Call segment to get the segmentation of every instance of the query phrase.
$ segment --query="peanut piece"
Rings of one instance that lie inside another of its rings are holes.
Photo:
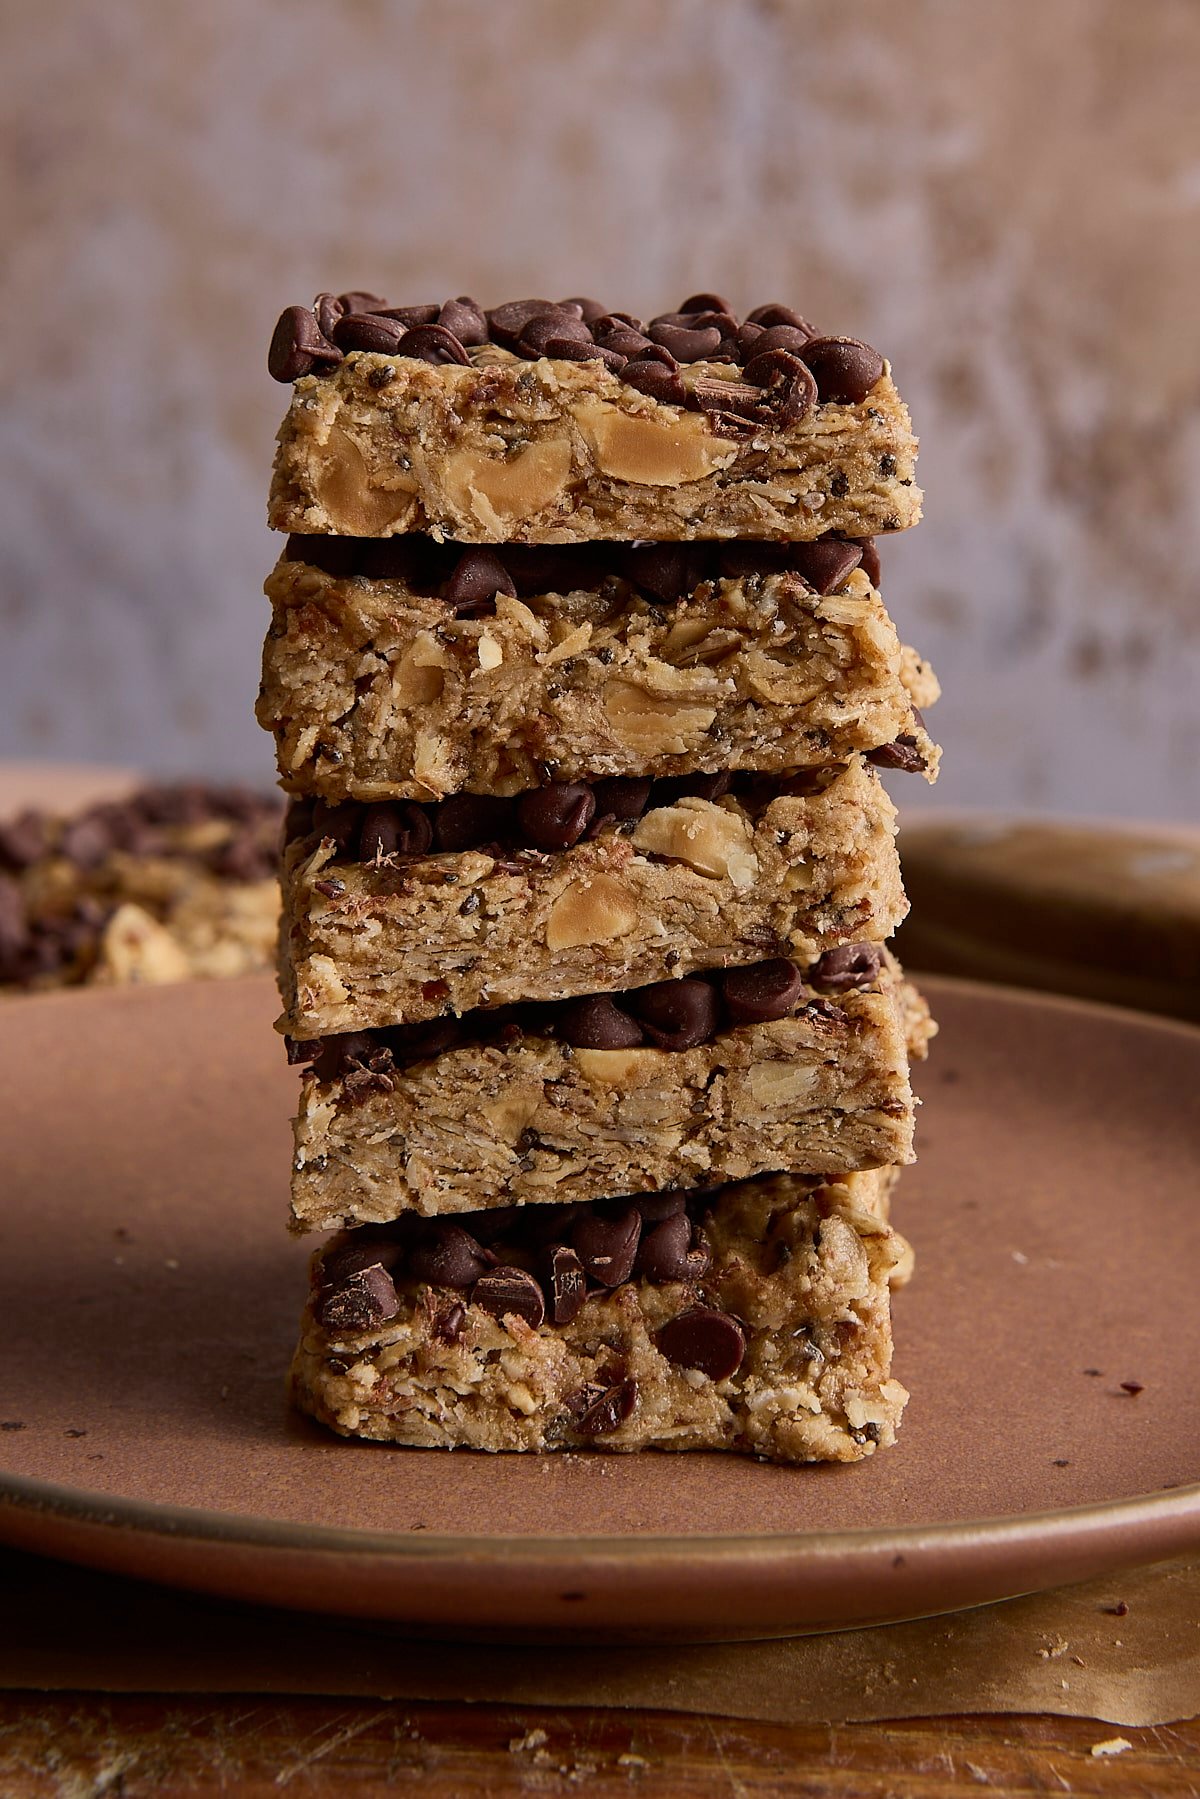
[[[784,1106],[803,1105],[809,1101],[816,1081],[816,1070],[794,1061],[758,1063],[749,1070],[747,1080],[752,1099],[763,1111],[775,1111]]]
[[[353,438],[339,426],[331,427],[313,485],[313,497],[340,536],[382,536],[407,523],[413,510],[413,483],[399,470],[389,471],[390,486],[373,484],[364,454]]]
[[[460,513],[469,513],[488,531],[503,536],[507,523],[526,520],[548,509],[562,496],[571,472],[571,446],[565,438],[548,438],[529,445],[507,461],[478,452],[460,452],[448,461],[442,483],[451,506]]]
[[[579,1048],[574,1050],[574,1065],[585,1079],[602,1086],[636,1087],[651,1083],[661,1078],[664,1058],[671,1053],[656,1049],[603,1050]]]
[[[683,862],[703,875],[729,880],[739,892],[752,886],[760,870],[748,822],[741,814],[695,797],[685,797],[674,805],[645,813],[631,839],[638,850]]]
[[[537,1085],[507,1091],[503,1097],[482,1110],[498,1137],[509,1144],[515,1145],[536,1114],[542,1102],[542,1090]]]
[[[545,937],[548,948],[554,951],[610,941],[633,931],[638,919],[638,912],[632,897],[616,878],[601,874],[586,880],[575,881],[563,889],[552,906],[547,921]]]
[[[738,453],[736,446],[711,434],[702,415],[663,408],[659,417],[627,414],[602,401],[592,400],[576,406],[574,416],[599,472],[618,480],[642,485],[673,486],[704,479],[718,469],[729,466]]]
[[[614,734],[620,742],[646,755],[687,753],[701,746],[716,715],[716,705],[688,703],[687,698],[653,694],[625,680],[613,680],[607,684],[604,694],[605,712]]]

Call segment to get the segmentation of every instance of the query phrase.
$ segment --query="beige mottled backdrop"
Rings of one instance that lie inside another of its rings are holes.
[[[1196,602],[1200,520],[1200,4],[1192,0],[472,0],[0,0],[4,29],[3,591],[0,601],[0,755],[81,756],[266,777],[267,745],[250,721],[265,608],[258,588],[274,551],[262,521],[272,434],[285,397],[265,376],[265,346],[277,310],[323,286],[365,285],[408,299],[586,290],[625,310],[660,310],[698,287],[718,287],[741,305],[786,298],[830,328],[861,333],[889,353],[922,435],[928,522],[885,550],[885,589],[904,633],[936,662],[947,692],[935,721],[949,753],[935,801],[1194,818],[1200,793],[1200,632]]]

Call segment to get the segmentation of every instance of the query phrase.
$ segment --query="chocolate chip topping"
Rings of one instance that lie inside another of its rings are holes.
[[[525,359],[601,360],[609,371],[658,402],[707,411],[714,429],[723,435],[750,436],[757,425],[776,428],[798,422],[818,400],[852,404],[864,399],[884,371],[883,357],[855,338],[819,336],[798,312],[776,303],[754,309],[742,323],[719,295],[693,294],[677,311],[660,314],[646,326],[630,314],[609,312],[592,299],[514,301],[486,311],[466,295],[440,305],[393,307],[363,291],[318,295],[311,308],[288,307],[277,324],[269,356],[270,374],[284,383],[327,369],[353,350],[436,362],[471,363],[469,351],[491,343]],[[684,382],[679,365],[722,361],[742,366],[744,380]]]
[[[834,593],[844,586],[850,575],[862,562],[862,545],[841,539],[829,538],[816,540],[810,545],[804,558],[804,575],[817,592],[823,595]]]
[[[636,1380],[629,1378],[613,1385],[600,1393],[599,1397],[590,1400],[574,1427],[577,1434],[588,1437],[610,1434],[632,1415],[637,1403],[638,1391]]]
[[[704,1043],[717,1032],[719,1017],[719,1004],[716,992],[707,981],[693,977],[656,983],[623,995],[624,1002],[634,1014],[652,1044],[660,1048],[679,1051]]]
[[[426,1281],[433,1285],[464,1290],[470,1287],[495,1264],[496,1258],[459,1225],[449,1220],[440,1220],[433,1223],[409,1253],[409,1270],[414,1279]]]
[[[879,555],[874,538],[860,539],[861,555],[861,567],[874,588],[879,589],[881,578],[881,567]]]
[[[499,1320],[511,1314],[518,1316],[533,1329],[537,1329],[545,1319],[545,1301],[540,1285],[532,1275],[519,1267],[502,1265],[496,1267],[476,1281],[471,1293],[471,1303],[479,1306]]]
[[[442,597],[458,616],[471,614],[489,605],[498,593],[516,598],[517,588],[500,557],[488,548],[464,550],[445,585]]]
[[[811,967],[810,976],[815,984],[829,991],[840,993],[870,987],[877,980],[882,963],[881,951],[876,945],[867,943],[842,944],[823,953]]]
[[[427,813],[418,805],[408,802],[389,802],[369,806],[364,809],[358,843],[358,855],[362,861],[367,862],[391,856],[417,856],[426,854],[433,845],[433,825]]]
[[[726,1012],[731,1024],[737,1025],[768,1022],[790,1015],[803,996],[805,989],[804,977],[794,963],[785,959],[777,959],[746,967],[725,970],[721,982]]]
[[[400,1311],[400,1301],[391,1275],[379,1260],[373,1260],[367,1265],[341,1273],[319,1301],[318,1314],[324,1327],[333,1331],[361,1331],[388,1321]]]
[[[635,1206],[630,1206],[613,1216],[589,1207],[576,1219],[571,1232],[572,1245],[585,1272],[600,1285],[612,1289],[629,1279],[636,1260],[642,1225],[641,1215]]]
[[[555,1324],[569,1324],[577,1317],[586,1297],[587,1289],[586,1275],[579,1257],[573,1248],[561,1244],[551,1248],[549,1256],[549,1286],[551,1297],[551,1316]]]
[[[536,849],[549,852],[565,850],[581,840],[596,813],[596,798],[590,787],[582,783],[552,782],[520,795],[516,807],[517,826],[522,839]]]
[[[694,1282],[702,1278],[709,1268],[711,1259],[703,1247],[693,1247],[693,1224],[686,1211],[681,1208],[647,1230],[642,1238],[638,1254],[637,1271],[641,1277],[653,1283]]]
[[[737,1371],[745,1352],[745,1335],[737,1320],[728,1314],[709,1307],[699,1306],[690,1309],[667,1322],[658,1332],[657,1346],[666,1359],[679,1366],[698,1369],[715,1381],[724,1380]]]
[[[919,773],[925,770],[927,763],[915,733],[902,733],[890,744],[879,747],[867,753],[865,760],[873,765],[895,771]],[[920,728],[924,730],[924,720],[918,709],[914,708],[913,719]]]
[[[641,1026],[608,995],[594,995],[565,1002],[558,1013],[558,1032],[562,1040],[575,1047],[608,1050],[626,1049],[641,1046],[645,1040]]]

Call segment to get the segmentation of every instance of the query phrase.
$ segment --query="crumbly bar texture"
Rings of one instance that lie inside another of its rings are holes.
[[[777,770],[827,764],[906,740],[913,745],[913,765],[934,778],[939,754],[914,710],[932,704],[940,690],[929,666],[901,645],[877,591],[862,568],[852,569],[837,593],[818,595],[798,575],[786,573],[717,579],[665,607],[618,577],[600,589],[522,598],[498,593],[491,617],[455,617],[438,596],[416,594],[402,581],[336,577],[305,563],[283,559],[266,583],[274,614],[265,646],[258,720],[275,737],[280,778],[288,790],[338,799],[434,798],[461,790],[510,794],[552,777],[669,775],[723,769]]]
[[[714,801],[686,795],[622,824],[613,817],[597,835],[556,853],[471,849],[459,854],[343,859],[336,841],[316,830],[289,844],[284,854],[280,981],[286,1010],[280,1026],[296,1039],[374,1028],[484,1007],[634,987],[703,969],[784,956],[808,965],[830,947],[851,939],[884,940],[898,927],[907,909],[895,845],[895,809],[875,771],[859,759],[826,773],[813,793],[777,795],[759,810],[733,792]]]
[[[124,799],[98,804],[70,818],[29,811],[0,825],[0,987],[24,991],[75,985],[161,984],[192,978],[222,978],[267,970],[275,958],[280,895],[274,867],[282,813],[277,797],[191,784],[146,788]]]
[[[412,1446],[506,1451],[704,1449],[738,1452],[780,1462],[857,1461],[893,1443],[907,1393],[891,1373],[890,1287],[906,1278],[912,1255],[885,1218],[892,1169],[876,1169],[823,1184],[804,1177],[778,1175],[725,1188],[699,1216],[709,1263],[697,1279],[651,1281],[644,1275],[591,1290],[569,1323],[538,1322],[497,1302],[399,1277],[387,1303],[397,1309],[386,1322],[341,1331],[321,1318],[327,1290],[323,1255],[314,1258],[312,1293],[292,1371],[292,1394],[302,1408],[340,1434]]]
[[[914,1102],[908,1078],[909,1054],[922,1055],[932,1028],[925,1005],[886,961],[870,989],[819,999],[790,1016],[728,1029],[693,1048],[582,1049],[550,1036],[522,1032],[513,1042],[469,1041],[418,1062],[372,1074],[369,1056],[360,1072],[324,1080],[311,1070],[302,1079],[292,1178],[293,1225],[302,1231],[390,1221],[410,1210],[430,1216],[515,1204],[597,1200],[608,1195],[730,1182],[778,1168],[834,1173],[912,1161]]]
[[[279,530],[375,537],[422,529],[468,542],[573,542],[598,539],[811,538],[832,530],[859,536],[911,527],[920,517],[921,494],[914,481],[917,446],[908,414],[886,366],[866,397],[850,403],[820,402],[794,423],[763,423],[735,431],[711,414],[651,398],[597,361],[525,360],[493,344],[470,349],[466,366],[363,351],[351,352],[331,373],[300,378],[279,435],[268,521]],[[742,369],[725,362],[695,362],[680,371],[685,389],[709,380],[745,387]]]

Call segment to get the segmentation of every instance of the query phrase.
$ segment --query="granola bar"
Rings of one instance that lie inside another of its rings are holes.
[[[314,808],[295,801],[284,857],[280,977],[286,1032],[298,1038],[383,1027],[470,1009],[634,987],[702,969],[783,956],[807,964],[847,939],[884,940],[907,912],[895,846],[895,809],[874,770],[857,759],[796,782],[760,777],[566,784],[533,790],[518,803],[465,795],[425,809],[409,803]]]
[[[925,1008],[886,953],[866,944],[839,946],[805,972],[783,959],[542,1007],[500,1008],[421,1024],[292,1044],[293,1055],[308,1062],[295,1129],[291,1208],[297,1229],[325,1229],[388,1221],[409,1210],[429,1215],[734,1181],[777,1168],[832,1173],[911,1161],[914,1104],[908,1077],[909,1052],[920,1055],[931,1029]]]
[[[826,1182],[814,1177],[774,1175],[708,1193],[640,1196],[596,1207],[556,1206],[345,1235],[312,1258],[312,1290],[292,1371],[292,1393],[300,1406],[340,1434],[415,1446],[498,1451],[720,1449],[786,1462],[856,1461],[893,1442],[907,1393],[893,1376],[889,1288],[907,1277],[912,1254],[887,1222],[887,1194],[895,1171],[883,1168]]]
[[[843,761],[857,751],[935,777],[938,757],[919,712],[939,694],[931,669],[899,641],[879,595],[874,553],[836,539],[808,546],[728,547],[584,546],[582,551],[440,552],[425,539],[403,540],[395,557],[357,555],[362,546],[294,538],[266,584],[274,611],[265,649],[257,719],[274,736],[283,786],[335,800],[432,799],[463,790],[510,794],[544,781],[592,776],[664,776],[725,769],[786,770]]]

